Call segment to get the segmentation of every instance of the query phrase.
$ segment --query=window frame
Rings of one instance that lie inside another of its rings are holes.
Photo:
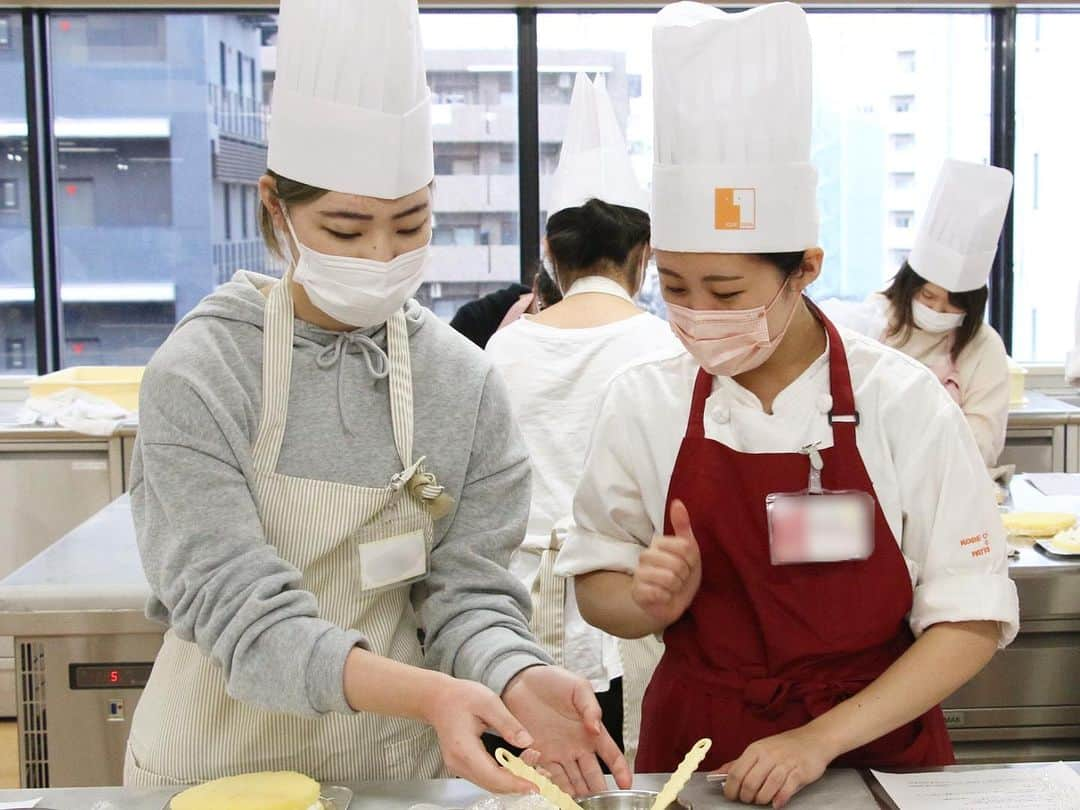
[[[60,8],[31,2],[5,11],[6,15],[22,14],[31,172],[29,185],[36,299],[38,373],[57,370],[62,346],[56,234],[55,202],[50,184],[55,182],[56,170],[49,154],[53,143],[49,99],[49,17],[60,14],[99,11],[102,7],[86,4]],[[587,13],[654,14],[659,5],[639,6],[613,0],[591,0],[582,7],[548,6],[541,1],[518,5],[480,0],[421,0],[421,13],[514,14],[517,19],[517,59],[519,218],[522,280],[528,283],[540,248],[540,202],[539,83],[536,23],[540,14]],[[917,7],[852,3],[842,6],[808,8],[808,13],[882,13],[955,14],[970,13],[988,16],[991,37],[991,163],[1015,170],[1015,49],[1017,16],[1024,13],[1076,14],[1080,9],[1033,8],[1019,10],[1015,4],[977,6],[937,3]],[[990,323],[999,331],[1010,349],[1012,341],[1012,215],[1010,211],[991,278]],[[202,14],[228,10],[213,0],[195,0],[183,6],[151,6],[147,0],[115,0],[112,5],[126,13],[173,14]],[[228,8],[274,12],[271,4],[238,0]],[[252,93],[258,98],[259,88],[252,86]]]

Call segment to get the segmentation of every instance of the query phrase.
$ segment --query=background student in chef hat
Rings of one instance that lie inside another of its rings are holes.
[[[505,381],[530,454],[533,472],[533,493],[527,536],[509,567],[533,593],[533,629],[555,659],[590,680],[603,709],[605,725],[631,759],[637,736],[642,694],[658,657],[658,644],[641,641],[621,656],[618,641],[585,623],[577,608],[572,585],[552,573],[563,533],[556,525],[569,514],[599,402],[610,377],[623,365],[659,350],[681,350],[666,323],[636,306],[632,297],[640,290],[651,249],[647,194],[636,179],[613,106],[600,77],[594,82],[580,73],[575,82],[558,168],[552,180],[544,245],[547,268],[538,273],[550,276],[564,293],[562,301],[534,316],[526,316],[495,334],[486,350]]]
[[[134,719],[124,778],[130,784],[174,784],[258,770],[296,770],[330,782],[431,778],[449,769],[494,790],[529,790],[487,756],[479,738],[488,727],[536,751],[566,789],[580,792],[604,788],[597,750],[627,785],[630,770],[608,734],[589,682],[555,666],[527,629],[528,594],[505,567],[524,532],[529,503],[529,463],[503,386],[482,353],[413,301],[429,258],[434,158],[416,0],[284,0],[267,175],[260,184],[267,237],[292,263],[282,281],[242,272],[203,302],[175,331],[146,369],[132,499],[142,559],[154,595],[149,612],[171,626]]]
[[[1008,577],[1004,534],[977,447],[961,413],[925,366],[868,338],[837,330],[802,294],[821,271],[814,167],[810,164],[811,56],[807,18],[798,6],[781,2],[736,15],[687,1],[664,7],[654,29],[655,109],[653,244],[672,326],[690,353],[639,362],[615,376],[602,403],[556,573],[574,576],[582,616],[607,632],[629,639],[662,632],[667,647],[646,694],[636,767],[640,772],[671,771],[700,737],[714,740],[705,767],[726,771],[727,798],[780,807],[833,763],[846,766],[921,767],[950,764],[954,758],[939,703],[978,672],[1018,630],[1017,592]]]
[[[1009,407],[1008,357],[1000,336],[985,321],[989,277],[1012,192],[1012,175],[1006,169],[950,160],[943,165],[916,238],[915,247],[886,290],[850,312],[865,311],[863,319],[844,318],[842,306],[837,320],[885,342],[928,366],[963,411],[987,467],[994,468],[1004,447]]]

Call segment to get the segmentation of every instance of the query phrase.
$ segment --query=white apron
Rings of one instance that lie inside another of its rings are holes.
[[[554,569],[561,543],[557,531],[553,530],[547,548],[523,547],[521,551],[540,555],[539,571],[531,586],[533,610],[530,629],[559,666],[565,666],[565,634],[564,621],[567,595],[565,578],[555,576]],[[640,735],[641,707],[645,691],[663,652],[663,643],[654,637],[650,636],[642,639],[632,640],[618,639],[618,649],[623,669],[623,733],[624,753],[632,768]],[[601,293],[611,295],[633,303],[632,297],[615,281],[606,277],[588,276],[574,282],[563,299],[586,293]]]
[[[390,398],[395,444],[404,470],[382,489],[280,475],[276,469],[286,424],[292,361],[293,314],[290,273],[272,289],[265,312],[262,417],[253,451],[256,497],[267,539],[281,557],[303,573],[302,587],[315,594],[323,620],[364,633],[373,653],[412,665],[423,665],[410,593],[411,580],[387,584],[385,567],[361,561],[389,559],[385,556],[366,556],[377,542],[412,535],[414,552],[421,533],[428,557],[433,543],[433,522],[425,501],[413,494],[422,490],[426,499],[441,491],[412,457],[413,427],[412,381],[406,319],[400,310],[387,323]],[[169,630],[135,714],[125,762],[125,785],[143,786],[199,782],[244,772],[293,769],[324,782],[423,779],[442,775],[444,768],[435,731],[418,721],[363,713],[312,718],[268,712],[228,697],[223,672],[192,643],[180,639]],[[382,587],[371,587],[374,576]]]

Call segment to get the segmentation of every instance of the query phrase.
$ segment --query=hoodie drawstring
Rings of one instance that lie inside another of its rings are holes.
[[[319,368],[325,370],[331,369],[336,365],[338,369],[337,380],[337,393],[339,416],[348,434],[357,435],[347,420],[344,402],[344,388],[343,383],[344,365],[341,361],[343,355],[348,353],[353,346],[359,348],[364,356],[367,367],[374,379],[379,380],[387,378],[389,374],[389,358],[385,351],[371,338],[360,332],[340,333],[333,343],[326,346],[316,357],[316,363]]]

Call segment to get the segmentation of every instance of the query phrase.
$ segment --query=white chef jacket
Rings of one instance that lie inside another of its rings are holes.
[[[513,555],[509,568],[530,589],[539,572],[542,551],[550,546],[553,527],[569,518],[573,496],[581,474],[592,428],[604,391],[612,376],[623,366],[659,352],[665,356],[683,350],[667,323],[646,312],[617,322],[590,328],[556,328],[524,317],[496,333],[485,348],[507,385],[515,413],[529,450],[533,474],[533,493],[527,535],[521,549]],[[571,579],[568,583],[564,618],[565,660],[567,667],[590,680],[595,691],[608,691],[611,681],[622,676],[622,666],[615,640],[585,622],[578,609]],[[566,534],[562,528],[555,539],[556,545]]]
[[[986,466],[994,469],[1005,446],[1010,399],[1008,357],[1003,341],[991,326],[984,323],[955,361],[955,377],[959,389],[960,405]],[[871,337],[877,338],[919,361],[936,373],[954,366],[951,353],[951,333],[935,334],[915,328],[906,341],[901,342],[902,336],[886,337],[891,305],[883,295],[876,294],[860,304],[836,301],[823,302],[822,308],[835,323]]]
[[[922,364],[869,338],[842,329],[858,412],[857,445],[886,519],[905,556],[915,595],[909,624],[917,636],[935,623],[983,620],[1000,622],[1000,646],[1008,644],[1018,631],[1018,603],[1015,586],[1009,578],[1005,534],[979,452],[961,412],[938,381]],[[683,355],[629,366],[613,380],[600,411],[583,476],[574,500],[573,523],[555,568],[566,577],[604,569],[633,573],[641,552],[663,528],[668,487],[688,420],[697,365],[689,355]],[[717,378],[705,408],[706,437],[742,453],[795,452],[815,441],[828,448],[834,443],[826,415],[831,408],[827,352],[775,398],[772,415],[765,412],[758,398],[729,378]],[[986,536],[991,553],[971,554],[983,544],[972,540]]]

